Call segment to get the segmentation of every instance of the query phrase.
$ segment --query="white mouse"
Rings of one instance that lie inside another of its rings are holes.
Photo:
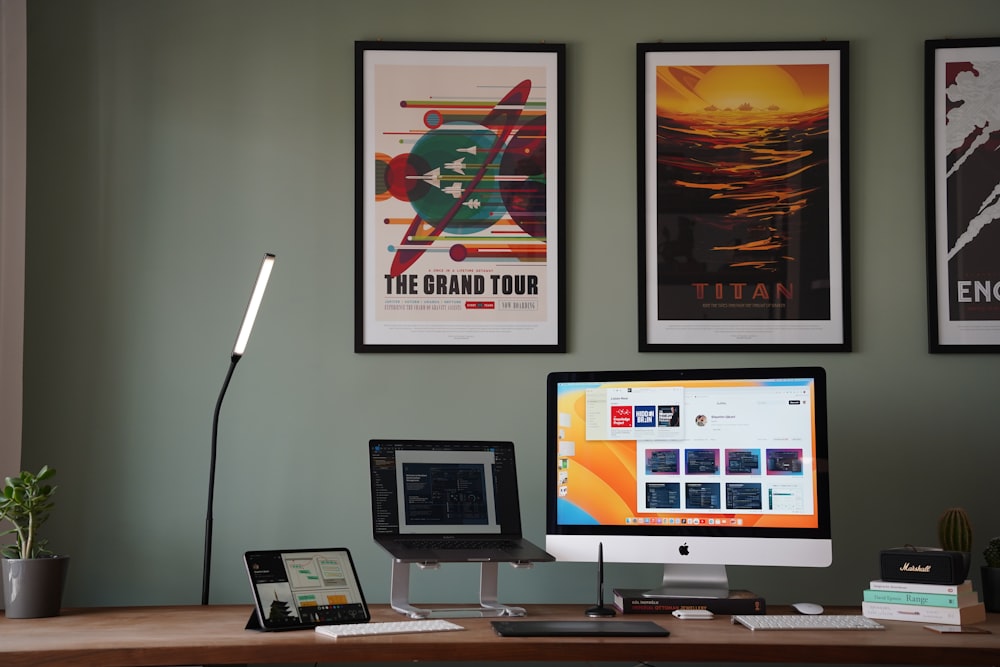
[[[823,614],[824,608],[820,605],[815,603],[803,602],[791,604],[794,609],[800,613],[810,615]]]

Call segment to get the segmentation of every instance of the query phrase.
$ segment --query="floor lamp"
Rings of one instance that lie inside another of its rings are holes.
[[[213,419],[209,479],[205,532],[202,592],[201,605],[207,605],[209,601],[212,542],[212,526],[219,415],[223,399],[233,374],[236,365],[243,355],[265,290],[275,261],[275,254],[266,253],[264,257],[234,346],[229,367],[215,407]]]

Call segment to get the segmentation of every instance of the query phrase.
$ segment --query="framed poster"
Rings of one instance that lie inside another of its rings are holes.
[[[781,350],[850,351],[847,164],[847,99],[848,43],[844,42],[732,44],[638,44],[639,208],[639,351],[692,350]]]
[[[564,45],[445,44],[358,42],[356,46],[357,126],[356,185],[356,351],[525,352],[565,352],[563,281]]]
[[[929,322],[929,348],[931,352],[1000,352],[1000,173],[1000,38],[990,39],[933,40],[925,42],[926,106],[926,190]]]

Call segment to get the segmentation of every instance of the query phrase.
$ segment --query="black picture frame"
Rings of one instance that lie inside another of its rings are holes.
[[[987,118],[997,119],[1000,99],[1000,38],[926,40],[925,44],[925,113],[928,312],[928,345],[930,353],[979,353],[1000,351],[1000,221],[1000,127]]]
[[[640,351],[851,351],[848,165],[848,41],[750,43],[641,43],[637,45],[638,137],[638,299]]]
[[[564,283],[565,269],[565,44],[356,42],[356,249],[355,352],[564,352],[566,348]]]

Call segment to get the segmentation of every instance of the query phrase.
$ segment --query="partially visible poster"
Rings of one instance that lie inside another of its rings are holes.
[[[641,161],[639,187],[642,211],[640,239],[639,350],[850,350],[846,183],[847,43],[843,42],[761,44],[638,44]]]
[[[358,91],[356,351],[565,351],[562,309],[562,75],[563,45],[496,45],[359,42],[356,46]]]
[[[929,347],[932,352],[979,352],[1000,350],[1000,177],[1000,38],[980,40],[933,40],[926,42],[928,174],[927,182],[930,300]]]

